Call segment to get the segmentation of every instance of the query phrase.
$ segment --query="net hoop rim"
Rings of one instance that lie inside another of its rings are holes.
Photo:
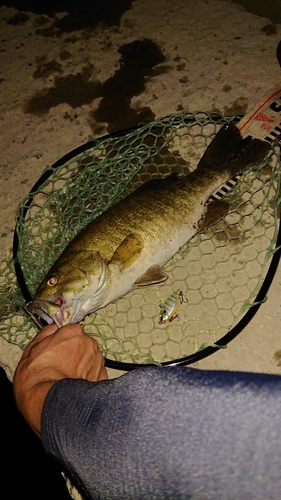
[[[278,267],[281,255],[281,220],[280,218],[278,234],[273,255],[267,272],[259,291],[250,307],[236,325],[217,341],[212,346],[208,346],[187,356],[176,360],[153,364],[149,363],[132,363],[113,360],[105,357],[105,366],[117,370],[130,371],[134,369],[154,366],[158,365],[164,367],[190,365],[203,359],[220,350],[221,346],[225,346],[240,334],[253,318],[266,298],[267,293],[270,287]],[[16,277],[23,296],[26,302],[30,302],[32,299],[18,258],[19,236],[17,230],[17,224],[20,217],[24,219],[27,212],[32,201],[32,194],[37,192],[38,188],[51,177],[55,170],[59,168],[76,156],[91,148],[95,147],[102,142],[112,138],[118,138],[150,124],[141,124],[141,125],[104,135],[97,139],[93,139],[69,152],[55,162],[52,166],[45,170],[33,186],[29,192],[25,206],[21,208],[21,211],[17,218],[14,231],[13,242],[13,260]],[[222,119],[231,121],[238,118],[241,119],[244,115],[235,115],[226,117],[215,111],[212,115],[212,121],[218,121]],[[199,113],[206,113],[206,111],[195,111],[190,113],[193,116]],[[185,122],[194,122],[194,118],[187,118]],[[161,120],[169,119],[170,115],[165,115]],[[207,123],[211,119],[204,119]],[[207,112],[210,117],[211,112]]]

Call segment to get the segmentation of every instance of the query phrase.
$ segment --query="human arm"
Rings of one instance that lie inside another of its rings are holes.
[[[17,367],[14,377],[13,386],[15,398],[18,408],[28,423],[40,438],[41,432],[41,417],[42,409],[46,396],[53,384],[59,380],[66,378],[83,379],[94,382],[107,379],[107,374],[104,364],[104,359],[96,341],[85,334],[82,328],[76,324],[66,325],[58,330],[56,325],[52,324],[42,329],[26,348]]]
[[[85,380],[65,379],[54,384],[47,395],[42,414],[42,441],[46,450],[58,459],[83,488],[89,498],[135,500],[147,498],[176,499],[199,498],[236,500],[240,498],[251,500],[265,499],[280,500],[281,480],[280,470],[281,456],[281,436],[279,431],[281,400],[281,377],[270,375],[198,370],[181,367],[142,367],[105,382],[94,384]]]

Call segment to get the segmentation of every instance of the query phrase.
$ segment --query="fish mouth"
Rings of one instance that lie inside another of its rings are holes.
[[[28,303],[24,307],[24,309],[33,320],[41,330],[47,324],[51,324],[55,323],[59,328],[69,321],[66,320],[70,317],[70,312],[69,307],[65,300],[61,298],[56,298],[53,297],[49,298],[37,298]],[[50,315],[49,311],[50,306],[54,308],[54,312]]]
[[[54,323],[54,321],[52,317],[47,313],[46,308],[45,308],[43,303],[37,300],[34,300],[24,305],[23,308],[32,319],[39,328],[42,329],[45,325],[46,327],[45,323],[50,324]]]

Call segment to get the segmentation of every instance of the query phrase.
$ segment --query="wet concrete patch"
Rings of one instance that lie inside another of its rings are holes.
[[[122,46],[117,50],[121,55],[119,69],[115,71],[113,76],[103,83],[101,90],[102,99],[97,110],[92,113],[90,123],[92,130],[95,131],[96,126],[96,122],[104,122],[108,123],[107,131],[112,132],[137,125],[141,122],[147,122],[152,121],[155,117],[154,113],[147,107],[143,107],[139,110],[133,109],[130,105],[132,97],[139,95],[145,90],[145,85],[148,78],[167,71],[166,67],[157,66],[165,62],[165,57],[156,43],[148,39],[136,40],[133,42]]]
[[[33,76],[34,79],[46,78],[55,72],[57,72],[61,73],[62,71],[62,65],[58,62],[54,60],[53,61],[41,62],[39,62],[39,63],[36,70],[34,71]]]
[[[119,26],[122,15],[131,7],[132,0],[113,0],[104,0],[101,2],[84,1],[84,5],[82,9],[80,2],[74,2],[73,10],[68,15],[57,21],[55,23],[56,28],[63,32],[70,32],[87,28],[95,29],[99,25],[107,27],[110,26]]]
[[[20,10],[9,22],[16,24],[27,15],[22,12],[33,12],[37,14],[44,14],[50,17],[54,18],[52,29],[45,30],[41,30],[41,34],[47,36],[54,36],[64,32],[70,32],[87,28],[95,29],[98,25],[109,26],[119,26],[123,14],[131,8],[132,0],[104,0],[101,2],[94,2],[90,0],[70,1],[42,1],[38,2],[33,0],[26,0],[23,2],[19,0],[8,0],[0,2],[0,6],[4,5]],[[54,17],[56,13],[67,12],[66,16],[59,18]]]
[[[63,103],[69,104],[72,108],[76,108],[85,104],[89,104],[99,95],[100,83],[99,81],[90,81],[91,71],[90,67],[85,67],[82,71],[74,75],[59,76],[55,77],[54,86],[43,90],[34,94],[24,106],[24,112],[38,116],[46,114],[51,108]],[[38,69],[35,73],[34,78],[40,78],[37,75]],[[45,77],[44,71],[41,77]]]
[[[272,22],[277,23],[281,23],[281,0],[232,0],[233,2],[241,5],[247,9],[248,11],[260,16],[269,18]]]
[[[242,96],[238,98],[229,106],[224,106],[224,114],[225,116],[229,116],[237,114],[245,114],[247,110],[248,104],[247,100]]]
[[[65,102],[74,108],[91,103],[98,98],[102,98],[97,110],[90,112],[89,122],[93,132],[97,135],[104,127],[104,123],[108,124],[107,131],[112,132],[137,125],[141,122],[148,122],[153,120],[155,116],[149,107],[143,107],[139,110],[131,108],[131,99],[144,91],[147,79],[168,71],[169,67],[163,65],[166,58],[156,43],[148,39],[142,39],[123,45],[117,50],[121,55],[118,68],[112,76],[102,83],[94,77],[94,67],[90,65],[84,67],[82,71],[74,75],[70,74],[65,76],[54,76],[54,86],[37,92],[25,103],[24,108],[25,113],[40,115],[46,114],[53,107]],[[45,78],[53,73],[61,72],[61,63],[54,61],[46,62],[46,57],[42,56],[37,62],[37,67],[33,74],[33,79]]]
[[[12,16],[12,17],[7,19],[7,24],[13,25],[24,24],[28,19],[29,21],[29,15],[23,12],[19,12]]]
[[[281,350],[277,350],[277,352],[276,350],[273,356],[273,358],[277,366],[281,367]]]
[[[265,33],[267,35],[273,35],[277,34],[277,29],[275,25],[276,24],[267,24],[261,28],[261,32]]]

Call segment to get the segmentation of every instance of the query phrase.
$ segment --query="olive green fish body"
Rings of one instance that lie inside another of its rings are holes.
[[[165,280],[167,276],[162,266],[188,241],[202,228],[202,222],[208,211],[206,203],[212,193],[233,176],[262,160],[268,151],[269,145],[259,140],[248,138],[242,140],[236,129],[228,126],[221,130],[206,151],[194,172],[184,177],[179,178],[173,175],[165,179],[150,181],[111,207],[89,224],[71,241],[52,267],[36,291],[35,299],[27,307],[30,311],[42,316],[49,322],[54,320],[59,326],[71,322],[79,322],[88,314],[123,296],[135,287],[158,283]]]

